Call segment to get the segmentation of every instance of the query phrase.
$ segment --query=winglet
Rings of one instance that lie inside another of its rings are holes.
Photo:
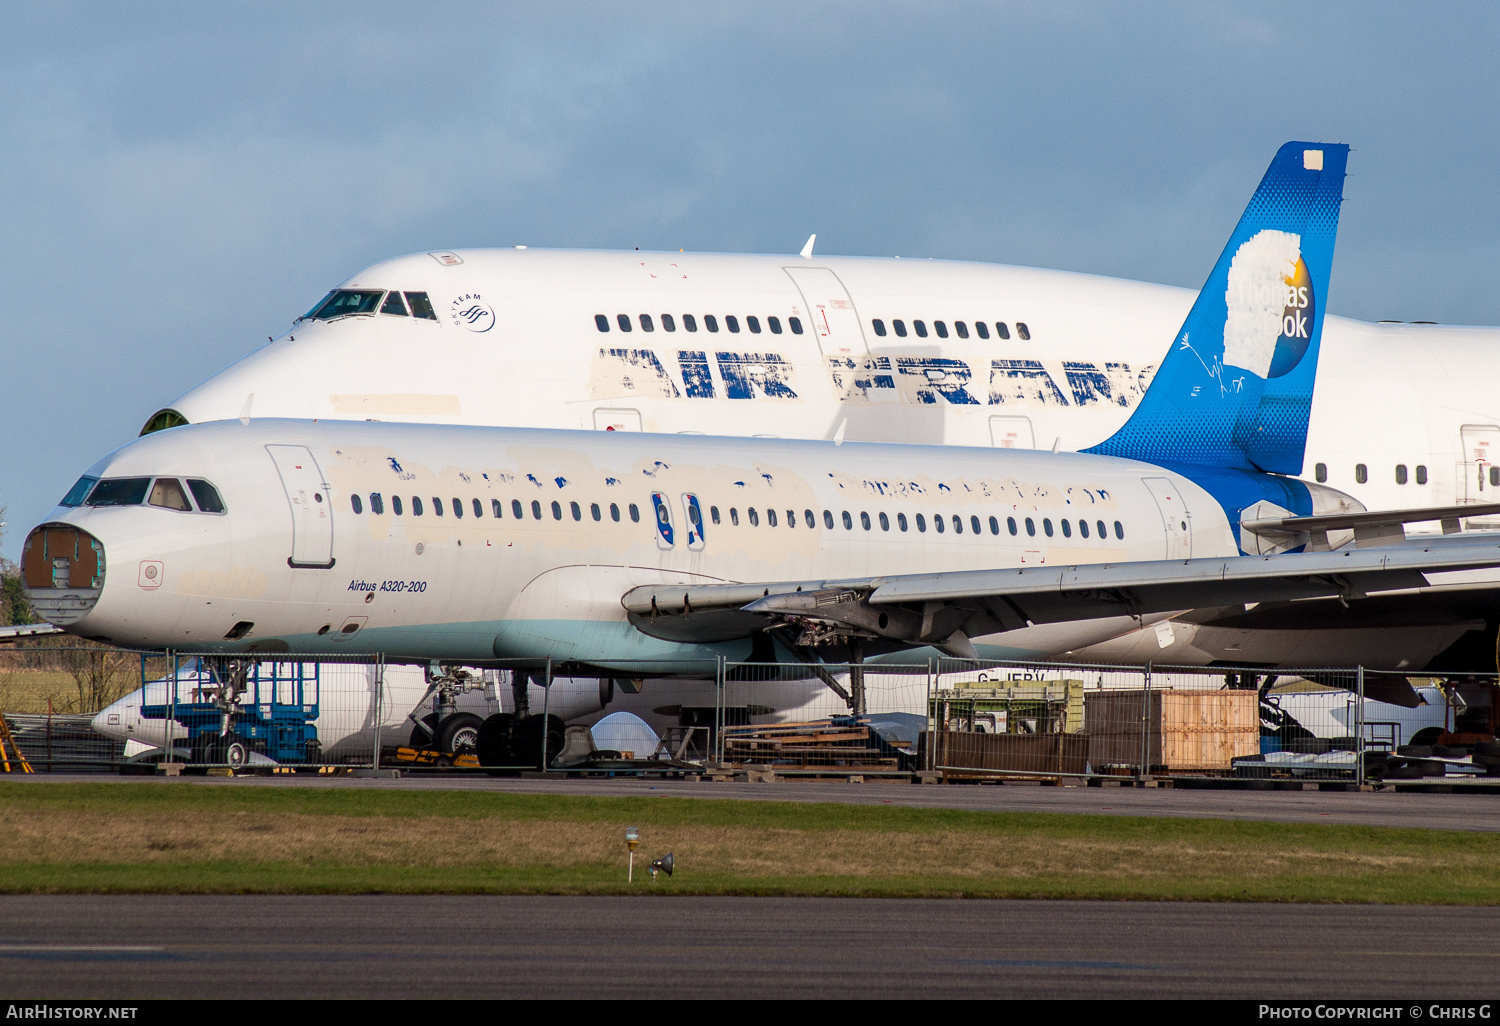
[[[801,257],[807,259],[811,259],[817,234],[813,233],[809,238],[800,252]]]

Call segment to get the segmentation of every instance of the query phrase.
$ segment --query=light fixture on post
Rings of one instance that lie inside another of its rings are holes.
[[[628,874],[627,879],[628,882],[633,882],[633,853],[639,843],[639,830],[637,826],[631,825],[626,828],[625,835],[625,839],[629,852]]]
[[[649,870],[654,885],[658,872],[664,872],[670,877],[673,873],[673,856],[671,852],[649,864]]]

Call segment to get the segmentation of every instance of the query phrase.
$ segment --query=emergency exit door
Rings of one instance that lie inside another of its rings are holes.
[[[1190,513],[1180,492],[1172,482],[1165,478],[1147,478],[1142,480],[1151,493],[1161,513],[1166,541],[1164,559],[1192,558],[1192,542],[1190,526]]]
[[[329,569],[335,565],[332,555],[333,524],[331,514],[331,498],[327,484],[310,450],[305,446],[272,444],[265,446],[277,468],[289,503],[292,517],[292,544],[288,564],[295,568]]]
[[[839,279],[830,269],[813,267],[786,267],[785,270],[797,286],[804,300],[807,313],[807,329],[817,337],[823,356],[864,356],[868,351],[858,315],[851,298]]]

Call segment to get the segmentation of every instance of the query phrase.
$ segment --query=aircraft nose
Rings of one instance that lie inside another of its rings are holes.
[[[23,593],[39,616],[55,626],[66,627],[83,619],[96,605],[102,592],[105,574],[105,554],[102,544],[86,531],[70,524],[52,523],[33,528],[25,543],[22,556]]]

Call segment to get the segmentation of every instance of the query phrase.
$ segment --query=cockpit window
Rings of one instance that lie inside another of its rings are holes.
[[[380,313],[402,316],[408,316],[407,311],[400,292],[392,291],[387,294],[386,299],[380,309]]]
[[[220,514],[225,512],[226,508],[216,488],[207,481],[200,479],[188,479],[187,483],[198,506],[199,510],[205,513]]]
[[[145,501],[147,491],[151,481],[150,477],[112,479],[100,481],[89,494],[86,505],[94,507],[139,505]]]
[[[148,504],[160,507],[181,511],[191,511],[192,507],[180,482],[174,478],[158,478],[151,490]]]
[[[76,507],[82,505],[90,491],[99,479],[94,477],[83,476],[75,484],[59,504],[65,507]]]
[[[412,316],[425,319],[438,320],[427,292],[406,292],[405,296],[411,308]]]
[[[309,316],[313,319],[329,320],[343,316],[361,314],[373,314],[379,306],[384,293],[380,290],[334,290]]]

